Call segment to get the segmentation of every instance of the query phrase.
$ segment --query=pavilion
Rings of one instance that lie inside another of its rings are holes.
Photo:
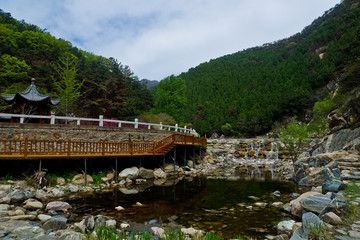
[[[19,109],[21,114],[32,115],[48,115],[50,112],[50,105],[56,105],[61,102],[57,99],[52,99],[49,95],[41,94],[38,90],[35,84],[35,80],[33,77],[31,80],[31,85],[27,89],[22,92],[17,91],[17,94],[2,94],[1,96],[4,101],[12,105],[11,110],[12,115],[14,111]],[[39,124],[42,120],[40,117]],[[13,120],[11,117],[11,122]]]

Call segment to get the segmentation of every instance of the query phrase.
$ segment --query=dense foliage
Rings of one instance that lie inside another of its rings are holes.
[[[353,65],[356,59],[360,57],[360,3],[356,0],[344,0],[341,4],[330,10],[316,20],[302,31],[289,38],[222,57],[199,65],[180,75],[186,81],[188,104],[184,111],[185,122],[192,122],[194,127],[198,132],[210,134],[215,131],[220,133],[225,131],[248,136],[260,134],[270,129],[274,122],[296,115],[303,120],[305,113],[304,109],[311,109],[313,105],[319,98],[314,92],[347,71],[347,67]],[[347,77],[348,85],[359,82],[357,77]]]
[[[152,106],[153,102],[151,93],[141,84],[128,67],[123,65],[115,59],[109,57],[109,59],[86,52],[72,46],[70,42],[61,39],[57,39],[38,27],[12,18],[10,13],[5,13],[0,9],[0,93],[11,93],[17,90],[22,90],[28,86],[31,78],[36,78],[38,87],[44,92],[53,95],[55,86],[52,77],[60,81],[62,78],[57,68],[61,63],[58,61],[65,56],[72,55],[77,59],[76,69],[76,82],[80,83],[84,80],[80,90],[81,95],[75,105],[74,113],[83,116],[96,117],[101,114],[108,118],[132,119],[140,114],[149,110]],[[2,110],[6,110],[2,101]]]

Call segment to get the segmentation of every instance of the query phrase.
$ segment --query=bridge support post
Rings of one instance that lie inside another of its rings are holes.
[[[42,168],[42,160],[40,158],[39,163],[39,174],[41,172]]]
[[[202,153],[202,149],[203,148],[199,147],[199,155],[201,161]]]
[[[186,151],[187,149],[185,145],[184,156],[184,169],[186,166]]]
[[[196,160],[196,155],[195,150],[195,146],[193,146],[193,161],[195,164]]]
[[[176,160],[176,147],[174,147],[174,155],[173,159],[174,163],[174,178],[175,176],[176,167],[175,169]]]
[[[165,170],[165,163],[166,155],[163,155],[163,167]]]
[[[118,158],[115,158],[115,183],[119,182],[118,181]]]
[[[85,185],[87,185],[87,160],[85,157],[84,161],[85,173],[84,171],[85,179]]]

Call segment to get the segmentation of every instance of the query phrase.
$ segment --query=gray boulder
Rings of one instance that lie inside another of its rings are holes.
[[[49,211],[66,211],[70,208],[71,208],[70,204],[66,202],[58,201],[53,201],[51,202],[50,202],[46,205],[46,209],[44,210]]]
[[[289,239],[292,240],[307,240],[312,228],[317,227],[323,227],[324,225],[323,221],[313,213],[311,212],[307,212],[302,215],[302,225],[300,228],[296,229],[291,238]]]
[[[323,183],[322,187],[322,191],[323,193],[332,192],[336,193],[340,191],[341,190],[343,190],[348,186],[342,182],[337,180],[332,180],[334,181],[327,181]]]
[[[318,214],[319,214],[327,207],[328,207],[331,201],[330,197],[325,195],[319,194],[315,194],[317,195],[312,195],[307,197],[300,200],[300,204],[302,208],[308,211],[314,212]]]
[[[23,202],[26,198],[25,193],[23,191],[17,190],[15,190],[8,195],[11,200],[11,202],[20,203],[18,202]]]
[[[41,228],[37,227],[33,227],[23,226],[25,227],[20,227],[15,229],[14,232],[17,236],[18,239],[26,240],[35,239],[39,237],[44,235],[45,234],[45,230]]]
[[[139,169],[137,167],[133,167],[131,168],[127,168],[123,170],[119,173],[119,178],[121,179],[125,179],[127,178],[132,180],[136,179],[139,175]]]
[[[143,179],[153,179],[154,177],[154,171],[150,169],[142,168],[142,166],[139,170],[139,177]]]
[[[54,231],[60,230],[62,229],[66,229],[67,227],[66,222],[67,224],[67,219],[61,216],[53,216],[52,218],[44,223],[43,222],[42,228],[46,230],[50,230],[50,229]]]

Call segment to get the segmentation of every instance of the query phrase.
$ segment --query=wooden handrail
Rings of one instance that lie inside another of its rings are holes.
[[[34,140],[27,137],[22,140],[0,139],[0,159],[10,159],[15,158],[19,159],[36,158],[64,158],[87,157],[121,156],[142,155],[163,155],[174,147],[174,145],[206,145],[206,138],[200,138],[190,135],[173,132],[172,134],[155,142],[150,143],[146,142],[109,142],[102,140],[97,142],[83,141],[73,141],[70,137],[67,141],[61,140]]]

